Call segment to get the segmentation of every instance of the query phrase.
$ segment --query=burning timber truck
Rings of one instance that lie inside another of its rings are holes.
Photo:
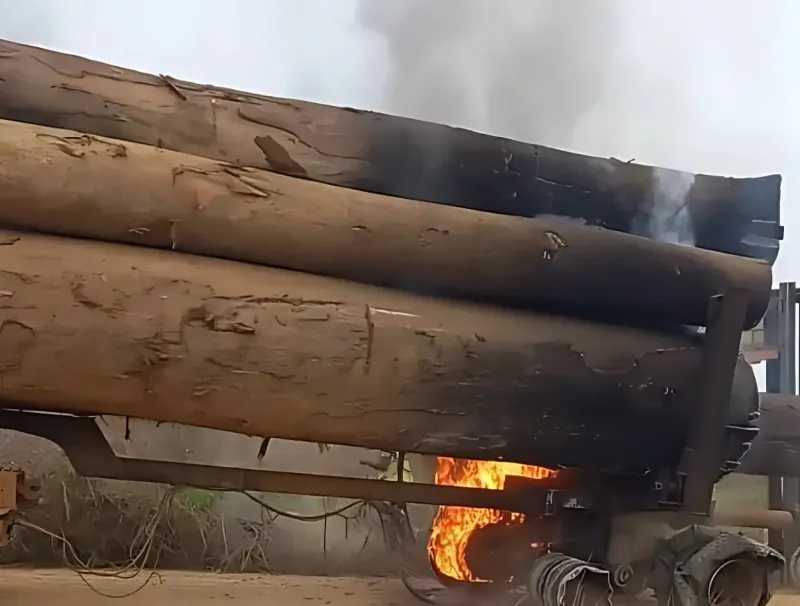
[[[373,501],[395,522],[398,551],[414,542],[403,504],[415,501],[440,506],[427,545],[438,581],[464,591],[523,588],[532,602],[553,605],[651,591],[661,603],[732,602],[763,605],[783,557],[761,543],[719,530],[720,514],[713,508],[713,485],[759,448],[759,395],[752,369],[738,354],[741,333],[759,323],[768,305],[779,242],[780,175],[737,179],[685,173],[571,153],[415,120],[221,89],[133,71],[50,51],[2,41],[0,55],[0,426],[42,436],[60,444],[79,475],[181,484],[207,488],[337,496]],[[199,426],[264,437],[263,452],[271,438],[341,444],[392,452],[429,466],[434,483],[343,478],[126,458],[115,455],[95,423],[104,414]],[[760,512],[763,526],[786,522],[779,512]],[[746,525],[729,514],[727,524]]]

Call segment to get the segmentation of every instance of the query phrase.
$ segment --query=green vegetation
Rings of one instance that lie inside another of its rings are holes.
[[[192,488],[185,488],[179,492],[179,500],[189,509],[194,512],[211,513],[224,496],[223,492]]]

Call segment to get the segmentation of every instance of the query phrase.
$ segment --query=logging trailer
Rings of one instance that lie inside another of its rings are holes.
[[[736,179],[692,174],[571,153],[421,121],[199,85],[10,42],[0,45],[0,426],[45,437],[61,446],[79,475],[238,490],[337,496],[384,503],[385,512],[403,527],[405,502],[439,505],[427,545],[437,581],[469,591],[524,588],[532,602],[552,606],[651,591],[662,604],[766,603],[784,557],[764,544],[718,529],[717,524],[781,527],[792,521],[786,512],[724,512],[713,509],[714,484],[759,451],[759,394],[751,366],[738,354],[742,333],[759,324],[768,306],[780,239],[780,175]],[[264,437],[341,444],[407,455],[428,471],[431,482],[377,481],[127,458],[115,455],[95,422],[103,414],[206,427]]]

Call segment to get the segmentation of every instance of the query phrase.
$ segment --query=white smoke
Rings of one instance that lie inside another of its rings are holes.
[[[779,172],[784,175],[783,205],[787,237],[775,270],[779,279],[795,279],[800,240],[792,235],[800,229],[800,213],[790,204],[800,178],[800,75],[791,65],[790,57],[800,56],[800,38],[793,34],[793,24],[800,22],[800,4],[788,0],[709,0],[699,3],[688,0],[591,0],[581,3],[546,0],[395,0],[388,2],[360,0],[359,18],[367,28],[383,37],[390,66],[382,96],[372,107],[404,115],[473,128],[487,132],[604,157],[612,157],[696,173],[749,176]],[[659,230],[685,215],[666,212],[645,228]],[[688,221],[667,236],[685,242],[691,240]],[[661,209],[670,197],[655,191],[656,208]],[[665,192],[687,185],[662,183]]]
[[[695,176],[691,173],[659,168],[655,168],[654,173],[654,186],[647,228],[647,235],[656,240],[670,243],[694,246],[695,239],[691,216],[686,204],[686,198],[695,180]]]
[[[433,3],[422,0],[395,0],[384,2],[361,0],[359,16],[364,26],[384,37],[389,60],[389,68],[381,101],[383,108],[394,113],[560,147],[570,146],[573,132],[585,113],[599,101],[606,78],[606,64],[613,59],[617,43],[617,23],[613,7],[602,1],[567,3],[557,0],[522,1],[518,0],[439,0]]]

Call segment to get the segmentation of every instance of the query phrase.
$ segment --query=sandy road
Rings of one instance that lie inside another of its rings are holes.
[[[154,578],[150,584],[134,595],[118,601],[98,594],[86,586],[76,574],[65,570],[25,570],[0,567],[0,605],[21,606],[94,606],[116,604],[131,606],[195,606],[229,601],[239,606],[419,606],[420,602],[411,596],[399,582],[387,579],[344,579],[340,578],[252,575],[227,575],[169,572],[160,573],[160,581]],[[114,595],[125,594],[139,585],[143,579],[128,580],[91,578],[90,582],[102,592]]]

